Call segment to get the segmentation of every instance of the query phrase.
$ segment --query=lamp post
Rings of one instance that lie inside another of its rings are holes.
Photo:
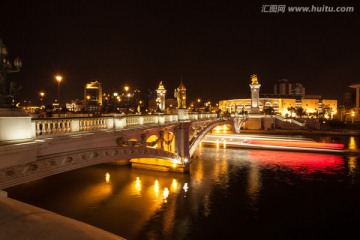
[[[117,92],[114,92],[113,95],[113,100],[114,108],[114,112],[118,111],[117,110],[117,101],[119,96]]]
[[[128,93],[129,87],[127,86],[124,87],[125,93],[125,97],[127,98],[126,102],[126,104],[127,102],[126,107],[129,107],[129,97]]]
[[[41,100],[40,98],[42,105],[44,105],[44,98],[45,94],[42,90],[40,93]],[[42,107],[42,106],[41,105],[41,107]]]
[[[141,114],[141,107],[143,102],[141,101],[143,100],[139,100],[139,104],[137,108],[137,112],[140,114]]]
[[[197,100],[197,112],[199,112],[199,111],[201,100],[199,97]]]
[[[0,38],[0,107],[3,108],[9,108],[14,106],[14,92],[18,90],[20,88],[16,87],[16,84],[12,82],[11,81],[10,86],[7,85],[6,80],[7,77],[10,73],[19,72],[21,67],[22,67],[22,63],[18,56],[15,60],[13,64],[7,59],[8,53],[6,46],[4,45],[2,40]]]
[[[60,84],[63,78],[61,75],[56,75],[55,78],[58,83],[58,100],[59,108],[61,108],[60,99]]]

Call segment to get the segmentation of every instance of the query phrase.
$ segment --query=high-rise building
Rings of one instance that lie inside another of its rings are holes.
[[[305,88],[301,83],[297,83],[293,84],[286,79],[280,79],[274,86],[274,95],[279,96],[305,96]]]
[[[100,111],[102,106],[102,85],[100,82],[96,81],[92,82],[91,82],[85,85],[84,92],[85,111]]]

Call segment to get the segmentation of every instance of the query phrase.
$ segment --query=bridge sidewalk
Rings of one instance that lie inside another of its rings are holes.
[[[26,204],[10,198],[5,197],[0,195],[0,239],[33,240],[40,240],[44,239],[51,240],[86,240],[90,239],[95,240],[123,240],[123,238],[85,223],[68,218],[49,211]]]

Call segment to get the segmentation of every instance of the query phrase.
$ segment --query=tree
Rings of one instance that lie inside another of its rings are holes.
[[[288,107],[287,109],[290,113],[290,117],[294,116],[293,115],[296,111],[297,110],[293,107]]]
[[[297,107],[299,108],[296,108],[296,115],[300,118],[301,118],[305,115],[307,115],[306,110],[301,107]]]
[[[332,107],[331,109],[330,105],[326,105],[323,107],[323,111],[324,115],[327,115],[330,119],[332,116]]]
[[[273,107],[269,106],[265,106],[264,109],[265,116],[266,115],[274,115],[275,113],[275,111]]]

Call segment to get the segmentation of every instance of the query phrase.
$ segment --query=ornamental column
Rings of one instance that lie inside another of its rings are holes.
[[[356,105],[355,116],[358,116],[359,114],[359,99],[360,95],[359,97],[360,93],[360,84],[355,84],[348,86],[351,88],[355,88],[356,90]]]
[[[178,114],[178,120],[181,121],[189,121],[188,110],[186,107],[186,89],[183,83],[183,81],[182,80],[179,86],[174,92],[174,97],[176,97],[178,104],[177,112]]]
[[[252,74],[254,75],[251,75],[251,79],[252,83],[249,85],[251,90],[251,105],[250,114],[258,114],[260,113],[259,104],[259,95],[261,84],[258,83],[257,75],[256,74]]]
[[[167,91],[164,87],[164,86],[161,81],[159,85],[157,91],[156,89],[157,94],[157,98],[156,99],[157,105],[161,112],[164,112],[165,110],[165,99],[166,91]]]

